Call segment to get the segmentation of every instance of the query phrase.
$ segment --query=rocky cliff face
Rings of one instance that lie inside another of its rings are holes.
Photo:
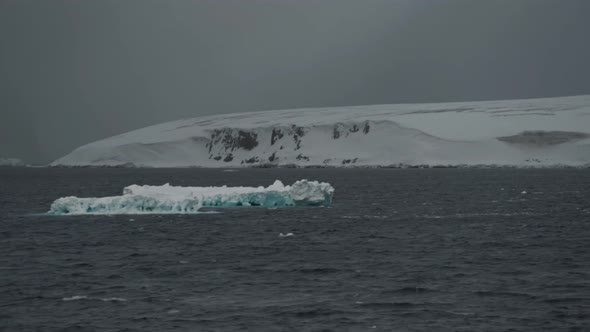
[[[323,134],[330,132],[332,137],[323,137],[322,140],[334,140],[345,139],[352,135],[367,135],[370,131],[370,124],[368,120],[361,123],[338,123],[331,126],[303,127],[295,125],[248,129],[230,128],[213,129],[206,144],[209,159],[234,165],[237,161],[242,166],[301,164],[308,164],[313,162],[317,165],[323,165],[330,164],[330,159],[313,160],[302,151],[304,142],[308,143],[305,137],[307,133],[311,132]],[[343,164],[355,163],[358,158],[341,160]]]

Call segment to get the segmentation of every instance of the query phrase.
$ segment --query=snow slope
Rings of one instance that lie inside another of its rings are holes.
[[[304,180],[297,181],[291,186],[286,186],[277,179],[273,184],[267,187],[177,187],[168,185],[158,186],[144,186],[132,185],[124,188],[122,196],[95,198],[64,197],[58,199],[51,205],[50,214],[63,215],[108,214],[183,214],[197,213],[202,206],[263,206],[267,207],[282,206],[330,206],[334,190],[330,184]]]
[[[337,166],[442,165],[494,165],[539,166],[567,165],[580,166],[590,164],[590,95],[557,98],[499,101],[426,104],[404,104],[286,110],[215,115],[165,123],[137,130],[85,145],[54,162],[53,166],[109,166],[182,167],[190,166],[215,167],[255,166],[264,164],[310,166],[314,165]]]

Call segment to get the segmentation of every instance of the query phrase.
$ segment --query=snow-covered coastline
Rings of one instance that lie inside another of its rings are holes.
[[[290,110],[216,115],[170,122],[137,130],[86,145],[55,161],[51,166],[80,167],[216,167],[223,168],[246,167],[394,167],[398,168],[423,167],[590,167],[590,96],[569,97],[504,101],[422,104],[383,105]]]

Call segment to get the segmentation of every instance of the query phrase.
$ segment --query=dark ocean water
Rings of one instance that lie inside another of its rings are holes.
[[[203,169],[1,169],[0,174],[0,331],[389,331],[590,331],[590,170],[506,170],[448,169],[411,170],[375,169],[253,169],[234,172]],[[270,185],[276,178],[288,183],[303,178],[328,181],[336,188],[333,208],[247,208],[213,209],[222,213],[172,216],[104,216],[64,217],[33,215],[47,211],[52,201],[61,196],[103,196],[120,194],[124,186],[131,184],[220,185]],[[294,232],[295,236],[280,238],[278,233]]]

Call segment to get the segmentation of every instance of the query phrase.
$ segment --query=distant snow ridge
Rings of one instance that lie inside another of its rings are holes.
[[[291,186],[286,186],[277,179],[273,184],[267,187],[180,187],[171,186],[167,184],[162,186],[144,186],[132,185],[124,188],[122,196],[91,198],[66,197],[57,199],[51,206],[49,213],[59,215],[110,214],[188,214],[197,213],[202,206],[262,206],[266,207],[277,206],[326,206],[331,205],[334,189],[330,184],[304,180],[297,181]]]
[[[21,166],[25,166],[25,164],[22,160],[15,158],[10,158],[0,157],[0,166],[17,167]]]
[[[289,110],[216,115],[166,123],[141,129],[86,145],[55,161],[54,166],[210,167],[321,166],[341,167],[358,166],[463,166],[486,165],[521,166],[590,165],[590,96],[521,100],[428,104],[405,104]]]

